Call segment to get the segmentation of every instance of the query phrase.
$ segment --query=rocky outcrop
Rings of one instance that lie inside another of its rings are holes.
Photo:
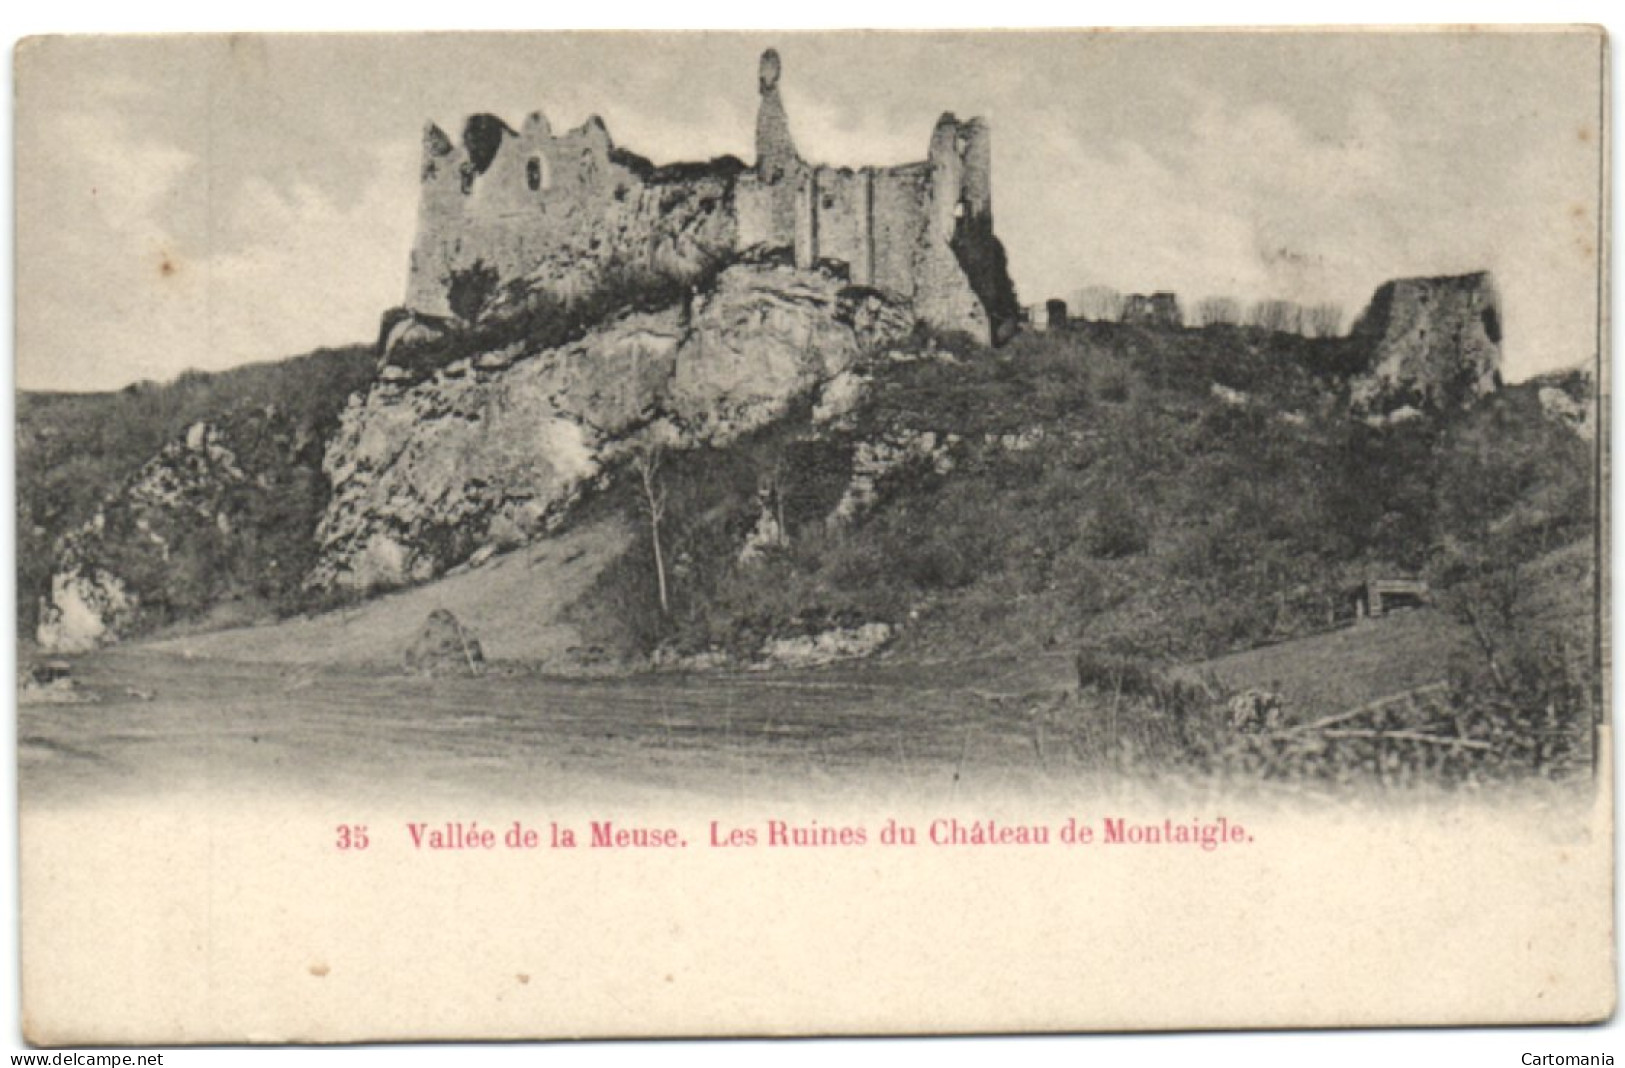
[[[82,651],[119,639],[135,625],[147,601],[172,602],[196,593],[200,601],[208,599],[203,586],[215,577],[201,572],[206,563],[218,570],[239,529],[253,525],[245,520],[255,501],[275,492],[269,478],[248,475],[219,425],[200,421],[150,459],[120,491],[107,498],[91,520],[61,538],[57,545],[50,594],[41,605],[35,638],[45,650]],[[258,438],[270,437],[276,420],[274,410],[249,420]]]
[[[914,323],[908,311],[871,290],[842,287],[826,273],[737,267],[722,274],[716,292],[694,306],[691,329],[684,342],[671,383],[669,408],[694,436],[713,442],[729,440],[783,415],[790,400],[840,376],[868,356],[906,335]]]
[[[884,480],[910,468],[923,468],[940,475],[949,473],[955,466],[953,451],[961,439],[955,434],[940,435],[934,431],[895,431],[877,440],[858,442],[853,454],[851,476],[846,488],[828,517],[829,524],[838,525],[850,522],[870,509],[879,497],[879,489]]]
[[[423,380],[386,372],[366,397],[353,398],[323,461],[334,491],[318,531],[322,556],[309,581],[317,587],[369,588],[425,580],[466,559],[481,546],[519,544],[551,526],[595,479],[647,441],[674,447],[724,443],[785,415],[791,403],[866,362],[913,327],[909,311],[871,290],[848,287],[837,273],[755,262],[728,268],[708,293],[696,294],[685,306],[622,315],[563,347],[530,353],[523,343],[455,362]]]
[[[1577,399],[1568,392],[1556,386],[1543,386],[1539,389],[1538,398],[1543,411],[1547,417],[1572,428],[1583,440],[1592,441],[1595,437],[1595,403],[1588,395],[1585,399]]]
[[[60,652],[83,652],[117,639],[133,620],[137,605],[120,578],[104,569],[75,560],[65,562],[53,576],[50,596],[41,609],[35,638],[43,649]]]
[[[769,640],[763,647],[760,660],[750,665],[755,671],[777,667],[810,667],[874,655],[895,636],[892,626],[885,623],[871,622],[852,627],[836,628],[811,635]]]
[[[1384,413],[1406,406],[1429,412],[1463,406],[1500,387],[1501,311],[1493,279],[1487,271],[1467,275],[1393,280],[1379,288],[1353,328],[1352,335],[1371,344],[1370,369],[1354,381],[1351,400],[1357,411]]]
[[[825,384],[812,411],[812,421],[817,424],[826,424],[836,428],[846,427],[867,393],[872,380],[869,376],[849,370],[837,376]]]

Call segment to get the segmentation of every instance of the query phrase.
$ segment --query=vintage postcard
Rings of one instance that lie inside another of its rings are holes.
[[[1608,696],[1608,41],[1596,27],[1487,30],[561,33],[28,38],[15,49],[17,693],[23,1032],[41,1047],[596,1037],[923,1034],[1599,1022],[1614,1013],[1613,742]]]

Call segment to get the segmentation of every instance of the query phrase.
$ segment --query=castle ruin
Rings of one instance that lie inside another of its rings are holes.
[[[1158,291],[1149,295],[1141,294],[1131,294],[1126,297],[1120,317],[1121,322],[1135,325],[1166,328],[1178,328],[1184,325],[1184,316],[1176,294],[1166,291]]]
[[[809,163],[797,151],[780,93],[781,61],[772,49],[759,59],[755,166],[747,167],[734,157],[660,167],[615,145],[599,117],[558,135],[541,112],[533,112],[516,131],[495,115],[472,115],[457,142],[431,123],[424,132],[419,213],[405,302],[410,317],[389,325],[391,344],[415,322],[470,318],[485,301],[466,298],[471,280],[494,295],[545,291],[565,299],[590,291],[611,271],[631,268],[691,279],[748,252],[784,252],[802,269],[839,264],[852,285],[871,287],[911,303],[918,319],[936,328],[968,332],[985,343],[1001,341],[1015,330],[1019,312],[1001,244],[993,232],[990,128],[983,120],[942,115],[932,133],[926,160],[894,167],[837,168]]]
[[[1493,277],[1487,270],[1461,275],[1393,279],[1379,287],[1351,330],[1351,336],[1372,347],[1370,371],[1355,384],[1352,399],[1357,409],[1389,411],[1402,406],[1435,410],[1464,406],[1501,387],[1502,337],[1500,298]]]

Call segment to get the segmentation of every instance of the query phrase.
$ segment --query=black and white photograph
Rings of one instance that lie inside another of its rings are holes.
[[[20,991],[24,1040],[42,1048],[597,1038],[967,1034],[1599,1023],[1616,1007],[1609,560],[1608,39],[1598,26],[1377,29],[571,32],[45,36],[15,46],[15,587]]]

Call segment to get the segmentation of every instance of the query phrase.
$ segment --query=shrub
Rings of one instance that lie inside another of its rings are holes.
[[[454,270],[446,281],[448,305],[453,313],[465,323],[475,323],[480,319],[496,293],[499,279],[495,268],[487,265],[481,260],[476,260],[470,267]]]
[[[547,290],[530,290],[518,279],[499,287],[496,272],[480,262],[450,278],[452,308],[464,323],[434,338],[398,347],[389,354],[389,362],[409,372],[412,380],[419,380],[462,359],[519,345],[529,353],[559,347],[579,339],[594,327],[624,313],[662,310],[686,301],[692,293],[709,291],[731,260],[717,258],[693,273],[615,263],[605,266],[588,292],[566,300]]]
[[[1148,546],[1149,536],[1144,524],[1133,507],[1123,497],[1113,496],[1102,500],[1092,511],[1084,526],[1082,537],[1085,548],[1089,555],[1101,559],[1114,559],[1143,553]]]

